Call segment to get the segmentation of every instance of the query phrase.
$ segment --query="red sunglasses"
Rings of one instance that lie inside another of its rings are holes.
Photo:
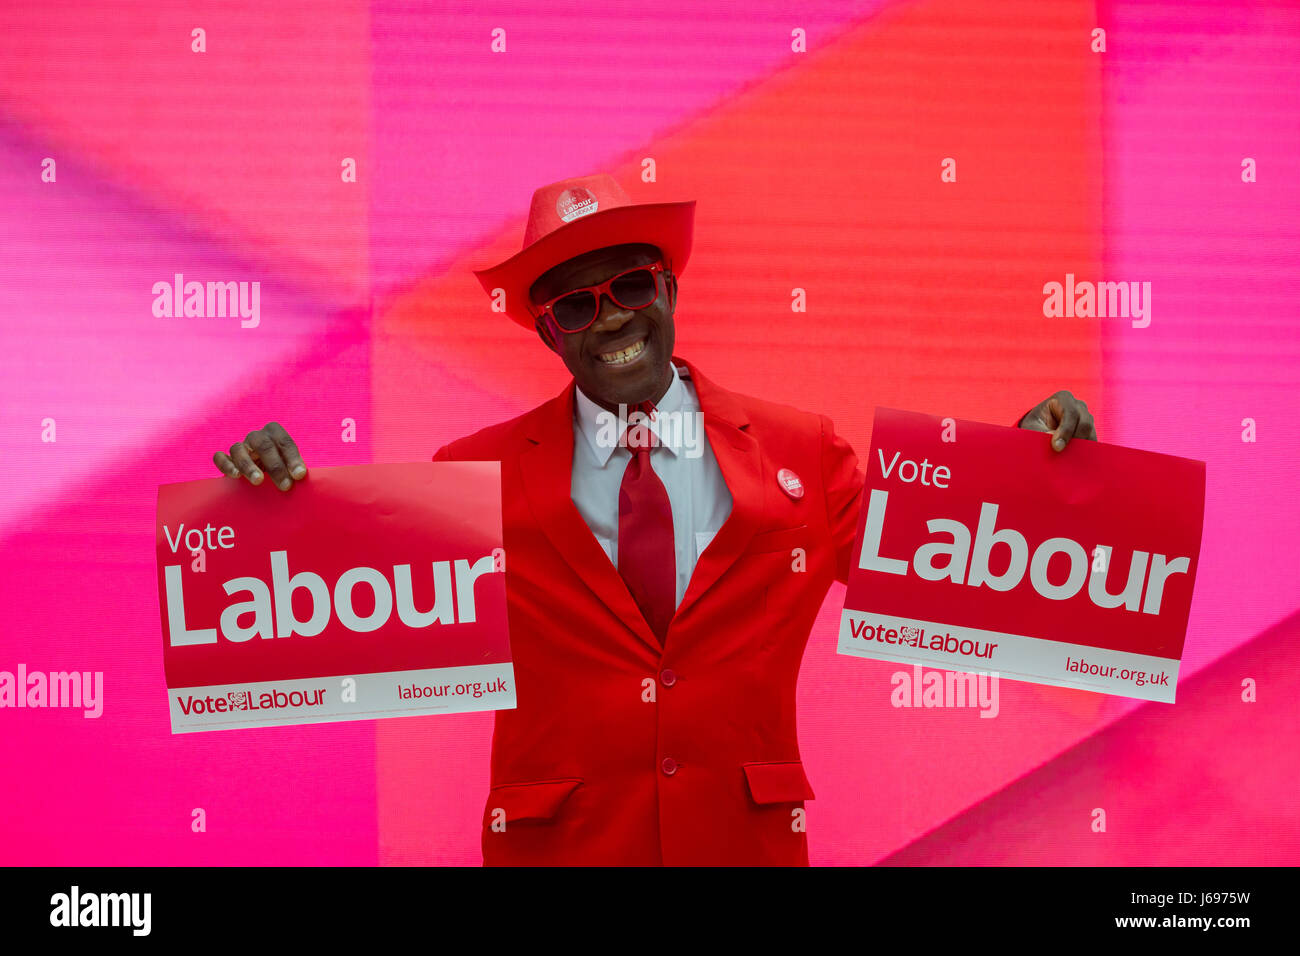
[[[550,316],[553,325],[565,333],[577,333],[589,328],[599,316],[601,297],[607,294],[621,309],[638,310],[646,308],[657,301],[659,293],[658,275],[667,273],[663,262],[656,262],[626,270],[599,284],[569,291],[554,298],[540,306],[541,311],[537,317]]]

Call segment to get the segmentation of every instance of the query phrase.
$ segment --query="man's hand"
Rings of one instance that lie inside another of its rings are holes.
[[[1075,437],[1092,440],[1098,440],[1093,417],[1087,408],[1086,403],[1075,397],[1067,390],[1061,390],[1042,402],[1023,417],[1019,424],[1019,428],[1053,433],[1052,447],[1058,452],[1064,449],[1070,440]]]
[[[263,481],[263,470],[255,463],[260,462],[280,490],[288,491],[296,480],[304,480],[307,472],[296,444],[280,424],[271,421],[262,429],[250,432],[245,439],[232,445],[229,453],[217,452],[213,457],[215,465],[223,474],[236,479],[243,477],[256,486]]]

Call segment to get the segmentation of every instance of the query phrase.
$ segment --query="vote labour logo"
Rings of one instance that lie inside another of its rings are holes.
[[[222,714],[234,711],[259,711],[309,707],[323,707],[326,703],[326,691],[324,687],[297,689],[286,692],[273,686],[260,694],[248,691],[228,692],[223,696],[206,695],[198,698],[192,693],[175,697],[184,716]]]
[[[556,205],[556,210],[561,219],[566,223],[597,211],[599,207],[598,201],[594,195],[584,187],[579,186],[565,190],[558,199]]]
[[[781,468],[777,474],[778,483],[784,492],[793,499],[800,499],[804,493],[804,486],[798,475],[789,468]]]

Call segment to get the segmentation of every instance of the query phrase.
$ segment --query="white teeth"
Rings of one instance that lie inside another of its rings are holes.
[[[598,358],[606,364],[617,365],[626,364],[634,359],[644,350],[645,344],[645,339],[618,352],[601,354]]]

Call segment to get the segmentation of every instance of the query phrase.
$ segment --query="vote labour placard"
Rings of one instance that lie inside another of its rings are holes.
[[[158,579],[165,673],[173,733],[515,708],[516,702],[507,624],[499,462],[424,462],[314,468],[286,494],[266,480],[260,486],[221,477],[159,486],[157,513]]]
[[[1205,463],[1075,438],[1058,454],[1045,433],[878,408],[838,642],[838,653],[963,671],[996,673],[1013,679],[1173,703],[1201,543],[1205,480]]]

